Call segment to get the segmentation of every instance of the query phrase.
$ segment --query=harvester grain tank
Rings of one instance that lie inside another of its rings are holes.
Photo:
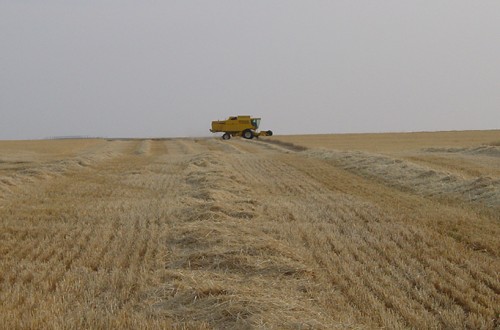
[[[223,132],[222,139],[227,140],[231,138],[231,136],[240,136],[246,139],[253,139],[254,137],[267,136],[272,136],[273,132],[269,130],[267,131],[258,131],[259,126],[260,124],[261,118],[253,118],[247,115],[243,115],[239,116],[230,116],[227,120],[217,121],[212,121],[211,128],[210,130],[212,133]]]

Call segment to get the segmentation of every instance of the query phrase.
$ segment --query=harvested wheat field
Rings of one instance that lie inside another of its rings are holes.
[[[302,136],[279,136],[257,140],[230,139],[86,140],[0,142],[0,329],[78,328],[179,329],[310,329],[499,329],[500,323],[500,131]]]

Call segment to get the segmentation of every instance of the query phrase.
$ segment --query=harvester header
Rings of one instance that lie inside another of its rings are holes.
[[[253,118],[248,115],[241,115],[237,116],[230,116],[227,120],[217,121],[212,121],[211,128],[210,130],[212,133],[223,132],[222,139],[227,140],[231,138],[231,136],[240,136],[246,139],[253,139],[254,137],[258,138],[260,136],[272,136],[273,132],[269,130],[267,131],[257,131],[260,125],[261,118]]]

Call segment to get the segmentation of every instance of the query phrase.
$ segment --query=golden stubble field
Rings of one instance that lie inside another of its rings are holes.
[[[462,329],[498,329],[500,309],[500,131],[430,133],[278,136],[257,141],[206,139],[0,141],[0,329],[155,328],[200,329],[224,328],[327,329]]]

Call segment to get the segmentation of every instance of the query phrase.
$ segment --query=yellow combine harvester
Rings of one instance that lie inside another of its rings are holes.
[[[231,138],[231,136],[241,136],[246,139],[253,139],[254,137],[265,136],[272,136],[274,132],[270,131],[271,130],[258,132],[257,130],[260,124],[261,118],[251,118],[251,116],[234,116],[222,121],[212,121],[212,128],[209,130],[213,133],[220,132],[224,132],[222,137],[225,141]]]

